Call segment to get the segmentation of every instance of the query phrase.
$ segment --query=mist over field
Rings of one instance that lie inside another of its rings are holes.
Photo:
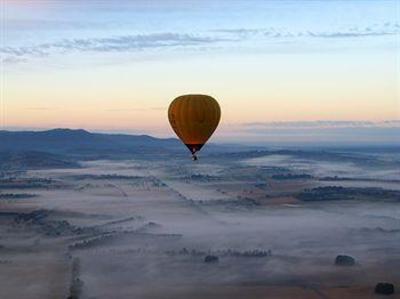
[[[377,298],[373,288],[379,282],[399,283],[400,252],[399,247],[400,225],[400,157],[394,149],[334,150],[253,150],[227,151],[212,145],[194,162],[186,155],[176,151],[175,144],[159,141],[160,152],[165,151],[168,155],[135,152],[116,160],[105,151],[78,154],[69,147],[70,155],[58,148],[57,154],[14,152],[13,163],[3,163],[10,157],[3,154],[0,184],[0,277],[2,293],[8,298],[264,298]],[[336,265],[335,260],[339,254],[354,258],[354,265]],[[37,154],[42,162],[37,164]]]

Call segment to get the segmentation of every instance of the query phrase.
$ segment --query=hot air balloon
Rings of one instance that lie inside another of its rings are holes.
[[[221,114],[220,106],[216,100],[210,96],[204,95],[191,94],[177,97],[172,102],[169,107],[168,116],[171,126],[177,135],[188,148],[191,151],[193,160],[197,160],[196,152],[200,150],[211,136],[216,129],[219,123]]]

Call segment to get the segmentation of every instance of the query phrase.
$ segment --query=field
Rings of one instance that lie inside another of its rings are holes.
[[[214,154],[202,157],[197,163],[183,157],[163,159],[100,160],[80,162],[81,168],[46,169],[2,172],[0,184],[0,297],[20,299],[53,298],[260,298],[381,298],[373,292],[377,282],[389,282],[400,288],[400,158],[397,153],[277,151],[273,152]],[[338,254],[352,255],[356,262],[354,266],[337,266],[334,262]],[[218,262],[205,263],[206,256],[217,256]],[[397,291],[391,298],[400,298]]]

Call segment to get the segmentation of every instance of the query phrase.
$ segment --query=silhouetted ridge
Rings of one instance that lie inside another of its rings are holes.
[[[59,128],[45,131],[23,131],[19,132],[5,131],[0,131],[0,151],[40,151],[56,153],[102,153],[111,151],[115,153],[122,152],[148,152],[153,149],[155,151],[176,149],[180,145],[177,139],[165,139],[157,138],[146,135],[107,134],[93,133],[80,129],[76,130],[68,129]]]

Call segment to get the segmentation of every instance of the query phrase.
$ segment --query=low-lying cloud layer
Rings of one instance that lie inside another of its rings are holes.
[[[366,121],[303,121],[281,122],[265,122],[247,123],[229,126],[223,125],[217,137],[219,140],[227,142],[243,142],[247,144],[268,145],[313,145],[332,145],[336,146],[343,145],[374,145],[378,146],[385,145],[393,145],[400,146],[400,141],[398,137],[400,134],[400,120],[389,120],[380,122]]]
[[[388,128],[393,127],[400,128],[400,120],[391,120],[375,122],[371,121],[336,121],[323,120],[319,121],[298,121],[276,122],[263,122],[245,123],[243,127],[252,128],[267,128],[274,129],[285,128],[304,129],[311,128],[309,129],[320,128],[320,129],[327,128]]]

